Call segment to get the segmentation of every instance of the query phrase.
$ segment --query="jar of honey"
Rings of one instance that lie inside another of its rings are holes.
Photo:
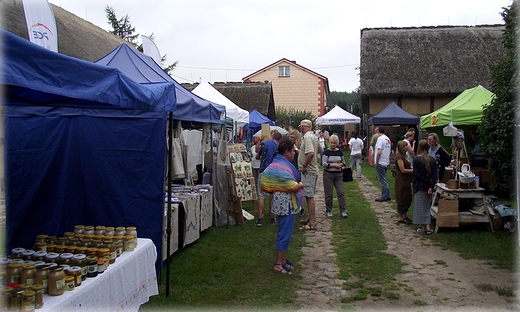
[[[44,241],[38,241],[34,243],[34,249],[36,252],[41,251],[47,252],[47,243]]]
[[[81,267],[77,266],[72,266],[67,270],[66,274],[74,277],[74,281],[75,287],[77,287],[81,285],[82,281],[82,276]]]
[[[32,289],[27,289],[22,292],[21,305],[21,311],[34,311],[35,309],[35,293]]]
[[[49,251],[46,256],[46,260],[44,261],[54,263],[58,263],[58,262],[60,255],[59,253],[53,252],[49,253]]]
[[[48,278],[49,270],[50,266],[47,264],[43,264],[45,265],[40,265],[36,267],[35,274],[35,284],[41,284],[43,287],[43,291],[46,295],[48,292]]]
[[[86,226],[85,225],[83,234],[88,235],[94,235],[94,227],[92,226]]]
[[[63,271],[63,267],[59,266],[57,266],[49,269],[48,282],[48,294],[54,296],[58,296],[63,294],[65,290],[65,272]]]
[[[74,232],[77,234],[84,234],[85,226],[83,225],[75,225],[74,228]]]
[[[0,288],[0,310],[2,311],[6,311],[10,309],[11,307],[11,293],[12,289],[13,288],[5,286],[7,287]]]
[[[33,264],[26,264],[22,265],[22,268],[20,276],[20,283],[25,283],[29,285],[33,285],[35,280],[35,274],[36,270],[34,269],[37,267]]]
[[[11,251],[11,259],[21,259],[22,252],[26,249],[24,248],[19,247],[17,248],[13,248]]]
[[[75,289],[75,278],[73,276],[67,275],[65,278],[65,290],[70,291],[71,291]]]
[[[43,306],[43,300],[44,290],[43,285],[39,284],[34,284],[33,286],[32,284],[31,290],[35,292],[35,308],[38,309],[42,308]]]
[[[81,268],[81,279],[84,280],[87,278],[87,266],[86,255],[82,254],[75,254],[73,257],[72,262],[73,266],[76,266]]]
[[[134,236],[132,235],[125,235],[124,238],[124,251],[133,251],[135,248],[136,247],[135,242],[136,241]]]
[[[20,281],[21,269],[22,263],[12,262],[7,265],[6,272],[6,280],[7,284],[12,283],[19,283]]]
[[[71,253],[62,253],[60,256],[58,263],[61,265],[70,265],[72,260],[73,254]]]
[[[98,273],[98,269],[97,267],[98,261],[98,257],[96,256],[87,256],[86,260],[87,262],[87,277],[90,278],[96,277]]]

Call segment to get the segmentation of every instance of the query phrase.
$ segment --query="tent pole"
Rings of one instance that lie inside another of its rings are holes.
[[[172,229],[171,228],[171,214],[172,200],[171,196],[172,188],[172,173],[171,162],[173,155],[173,144],[172,140],[173,126],[173,112],[169,112],[168,125],[168,159],[167,164],[168,172],[167,177],[168,175],[167,211],[167,252],[166,283],[166,297],[170,296],[169,295],[170,277],[170,242]],[[159,255],[161,257],[163,256]]]

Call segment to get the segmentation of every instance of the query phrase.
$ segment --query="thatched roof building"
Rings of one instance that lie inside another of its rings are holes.
[[[57,6],[51,4],[55,17],[58,36],[58,51],[63,54],[93,62],[109,53],[121,43],[126,43],[126,41],[91,23]],[[25,16],[21,0],[0,1],[0,8],[3,15],[1,21],[3,28],[23,38],[28,39],[28,33]]]
[[[275,106],[272,86],[271,82],[252,82],[248,83],[234,82],[229,82],[225,83],[221,82],[217,82],[211,85],[234,103],[240,107],[250,112],[255,109],[268,118],[276,122]],[[187,90],[192,90],[199,84],[182,84]]]
[[[501,25],[489,26],[452,26],[409,28],[389,28],[367,29],[361,30],[361,57],[360,76],[361,80],[360,93],[364,95],[418,95],[457,94],[468,88],[480,85],[489,88],[490,76],[489,65],[493,64],[499,60],[505,53],[502,43],[502,36],[505,26]]]
[[[466,89],[481,85],[489,90],[491,76],[489,66],[497,62],[506,53],[501,40],[505,25],[483,25],[481,26],[453,26],[361,29],[360,93],[364,111],[367,119],[378,113],[391,102],[395,102],[408,112],[419,116],[438,109]]]

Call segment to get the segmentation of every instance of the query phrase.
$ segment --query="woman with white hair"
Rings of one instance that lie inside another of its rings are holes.
[[[338,148],[339,146],[339,139],[337,135],[333,135],[329,137],[330,147],[323,151],[322,159],[321,163],[324,169],[323,174],[323,183],[325,196],[326,212],[327,219],[333,217],[332,209],[333,195],[333,189],[335,187],[340,208],[341,218],[347,218],[348,216],[346,210],[346,204],[344,192],[342,167],[345,166],[345,159],[342,150]]]

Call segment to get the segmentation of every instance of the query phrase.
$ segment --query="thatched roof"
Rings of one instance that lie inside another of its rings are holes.
[[[489,65],[496,63],[505,53],[502,43],[502,36],[505,26],[501,25],[484,25],[482,26],[449,26],[410,28],[391,28],[361,29],[361,36],[360,95],[365,96],[370,95],[374,96],[399,95],[433,96],[438,95],[457,94],[468,88],[481,85],[488,89],[491,77]]]
[[[51,4],[55,17],[58,36],[58,52],[81,59],[93,62],[109,53],[121,43],[126,42],[122,39],[95,25],[57,6]],[[2,17],[2,27],[8,31],[23,38],[28,39],[28,32],[26,24],[25,16],[21,0],[6,0],[0,2]]]
[[[250,112],[255,109],[270,119],[276,122],[275,106],[272,85],[270,82],[250,82],[246,83],[236,82],[229,82],[225,83],[221,82],[217,82],[211,85],[234,103],[240,107]],[[192,90],[199,84],[182,84],[187,90]]]

